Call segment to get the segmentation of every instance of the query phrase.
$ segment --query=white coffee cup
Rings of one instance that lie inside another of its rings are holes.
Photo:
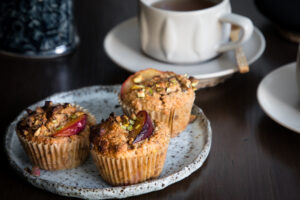
[[[143,52],[151,57],[165,62],[174,63],[194,63],[208,60],[223,52],[234,49],[249,39],[253,31],[253,25],[250,19],[246,17],[231,13],[231,8],[229,0],[210,0],[217,3],[214,6],[204,9],[189,11],[171,11],[153,7],[152,4],[160,0],[140,0],[139,3],[140,8],[139,17],[140,41]],[[231,24],[241,27],[241,35],[238,41],[234,42],[229,42]]]

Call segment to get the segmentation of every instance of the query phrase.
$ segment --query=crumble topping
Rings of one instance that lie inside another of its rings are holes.
[[[133,130],[138,127],[133,126],[137,119],[133,115],[130,119],[127,115],[115,116],[113,112],[106,121],[102,120],[102,122],[96,126],[92,127],[91,132],[90,138],[91,142],[91,148],[92,148],[103,154],[122,156],[129,155],[134,155],[138,154],[137,150],[141,153],[144,151],[149,151],[159,147],[161,143],[164,145],[168,143],[170,137],[168,128],[162,125],[158,122],[153,122],[154,128],[153,133],[151,136],[136,143],[133,143],[136,137]]]
[[[23,118],[17,125],[17,129],[20,133],[24,135],[39,136],[52,136],[58,131],[64,128],[67,123],[78,118],[86,113],[79,111],[75,107],[68,103],[62,104],[53,105],[52,101],[46,101],[43,107],[37,107],[34,111],[29,109],[26,110],[28,115]]]
[[[143,98],[146,96],[153,96],[154,93],[157,93],[161,95],[167,95],[171,93],[181,92],[185,92],[191,88],[196,91],[196,87],[199,81],[192,77],[188,78],[187,75],[179,75],[172,72],[165,72],[160,75],[157,75],[153,77],[149,80],[144,80],[143,77],[139,74],[135,76],[132,80],[134,84],[131,86],[130,91],[131,92],[135,93],[137,98]]]

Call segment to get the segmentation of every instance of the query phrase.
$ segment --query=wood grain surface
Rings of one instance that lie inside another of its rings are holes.
[[[236,74],[225,82],[213,88],[197,90],[196,104],[201,107],[211,121],[213,132],[213,142],[210,154],[204,166],[189,177],[161,191],[155,192],[132,198],[130,199],[200,199],[205,200],[228,199],[232,200],[249,199],[263,200],[270,199],[300,199],[300,135],[280,126],[265,115],[259,106],[256,97],[257,86],[264,76],[273,70],[296,59],[297,45],[282,38],[277,32],[275,26],[258,12],[252,0],[231,0],[233,12],[250,17],[258,28],[262,31],[266,38],[267,46],[265,52],[259,60],[250,66],[250,72],[246,74]],[[22,109],[33,103],[54,93],[97,84],[121,84],[130,73],[116,66],[106,55],[103,48],[103,40],[108,31],[113,27],[124,20],[137,14],[137,0],[94,0],[82,1],[76,0],[75,5],[75,16],[81,42],[76,52],[69,56],[50,60],[29,60],[0,56],[1,121],[0,126],[2,135],[4,135],[6,128]],[[34,200],[53,199],[69,199],[35,188],[26,182],[14,172],[8,164],[3,148],[1,148],[0,199],[30,199]]]

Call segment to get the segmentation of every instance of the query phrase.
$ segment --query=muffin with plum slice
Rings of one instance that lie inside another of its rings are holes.
[[[198,81],[194,78],[176,74],[172,72],[164,72],[153,69],[147,69],[138,72],[130,76],[122,85],[119,97],[119,101],[124,112],[129,115],[139,112],[140,110],[144,110],[148,112],[152,119],[159,121],[167,125],[171,133],[171,138],[176,136],[185,129],[189,122],[191,111],[195,97],[195,92]]]
[[[111,185],[126,185],[139,183],[159,176],[163,168],[170,138],[168,127],[161,123],[154,120],[153,122],[146,111],[141,111],[135,116],[134,114],[130,119],[127,115],[116,116],[112,113],[107,120],[103,121],[92,129],[91,134],[91,154],[102,178]]]
[[[87,158],[89,154],[89,143],[90,127],[95,124],[96,120],[88,111],[78,106],[67,103],[54,105],[51,101],[46,101],[43,107],[37,107],[34,111],[27,108],[27,115],[19,121],[16,127],[16,132],[21,143],[32,164],[44,170],[58,170],[74,168],[82,164]]]

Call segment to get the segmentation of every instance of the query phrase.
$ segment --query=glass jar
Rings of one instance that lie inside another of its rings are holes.
[[[44,58],[60,56],[69,53],[75,48],[79,41],[74,23],[73,10],[73,0],[2,0],[0,6],[0,52],[5,54],[35,58]]]

